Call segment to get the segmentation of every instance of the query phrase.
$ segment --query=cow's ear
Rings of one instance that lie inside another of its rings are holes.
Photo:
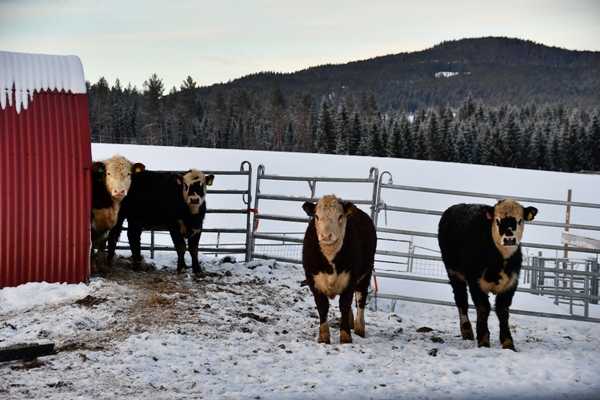
[[[212,174],[210,174],[205,176],[206,178],[206,185],[208,186],[212,186],[214,179],[214,175]]]
[[[141,172],[145,170],[145,165],[141,163],[135,163],[132,168],[133,173],[137,173]]]
[[[482,212],[486,219],[491,220],[493,219],[494,211],[494,207],[488,206],[483,206],[482,208]]]
[[[524,208],[524,219],[527,221],[532,221],[537,214],[538,212],[537,208],[533,207],[526,207],[528,208]]]
[[[94,162],[91,167],[91,169],[93,172],[100,173],[104,173],[105,171],[105,164],[102,162]]]
[[[309,202],[305,202],[302,207],[308,216],[313,217],[314,218],[316,205],[313,203]]]
[[[344,210],[344,216],[347,217],[351,215],[352,213],[353,205],[351,202],[345,201],[346,202],[342,202],[343,212]]]
[[[177,174],[175,175],[175,179],[177,183],[177,184],[181,186],[183,183],[183,175],[179,174]]]

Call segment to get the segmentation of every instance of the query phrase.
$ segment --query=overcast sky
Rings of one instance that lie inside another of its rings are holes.
[[[87,80],[94,83],[103,75],[112,86],[118,77],[124,87],[129,83],[139,88],[155,72],[163,81],[167,90],[174,86],[179,87],[189,75],[201,86],[232,80],[248,74],[263,71],[290,72],[328,63],[338,64],[390,54],[423,50],[448,40],[489,36],[500,36],[532,40],[542,44],[574,50],[600,51],[600,0],[410,0],[312,0],[298,1],[276,0],[168,0],[0,0],[0,50],[20,52],[80,56]]]

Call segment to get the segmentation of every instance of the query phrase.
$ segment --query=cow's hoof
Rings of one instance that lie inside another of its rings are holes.
[[[472,330],[470,331],[462,331],[462,339],[465,340],[474,340],[474,335]]]
[[[322,324],[321,323],[319,330],[318,343],[323,343],[330,344],[330,334],[329,327],[327,322],[326,322]]]
[[[345,331],[341,331],[340,338],[340,342],[341,344],[352,343],[352,337],[350,333]]]
[[[133,261],[132,266],[132,270],[135,271],[142,271],[145,269],[144,264],[144,262],[140,260],[141,261]]]
[[[489,341],[482,341],[478,343],[478,346],[479,348],[484,347],[489,348],[490,346],[490,345]]]
[[[359,337],[364,338],[365,336],[365,329],[363,328],[361,329],[358,328],[354,329],[354,334],[358,335]]]
[[[197,271],[199,272],[194,272],[194,276],[197,278],[202,278],[206,276],[205,272],[203,271]]]
[[[511,338],[506,338],[502,344],[502,348],[505,349],[509,349],[516,352],[515,345],[514,347],[514,343]]]

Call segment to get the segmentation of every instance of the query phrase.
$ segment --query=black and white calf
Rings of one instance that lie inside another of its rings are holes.
[[[515,350],[514,344],[509,328],[509,310],[517,285],[522,262],[522,256],[520,244],[525,222],[533,220],[538,211],[535,207],[524,207],[514,200],[501,200],[494,206],[475,204],[460,204],[452,206],[443,213],[439,223],[438,239],[443,259],[454,294],[456,304],[459,311],[461,332],[464,340],[474,340],[472,327],[468,317],[468,305],[467,284],[477,312],[477,323],[476,327],[478,347],[490,347],[488,320],[491,308],[488,296],[490,292],[496,294],[495,305],[500,327],[500,340],[502,347]]]
[[[198,261],[198,247],[206,211],[206,187],[212,184],[214,177],[193,169],[183,173],[156,171],[145,171],[134,175],[129,193],[122,203],[116,226],[112,229],[109,235],[109,248],[108,257],[109,263],[114,256],[117,241],[120,235],[124,220],[128,221],[127,235],[131,249],[135,268],[140,267],[142,261],[140,240],[142,230],[168,230],[178,253],[177,270],[182,273],[187,268],[184,258],[186,247],[185,239],[187,239],[188,248],[192,261],[193,274],[200,276],[204,273]]]

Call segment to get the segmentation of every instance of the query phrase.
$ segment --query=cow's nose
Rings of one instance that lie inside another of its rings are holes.
[[[190,198],[189,202],[191,203],[189,204],[198,204],[200,203],[200,199],[198,198]]]
[[[113,192],[113,196],[125,196],[127,194],[127,190],[123,188],[119,189],[113,189],[112,194]]]
[[[321,238],[324,240],[331,240],[332,236],[332,232],[322,232],[321,234]]]

